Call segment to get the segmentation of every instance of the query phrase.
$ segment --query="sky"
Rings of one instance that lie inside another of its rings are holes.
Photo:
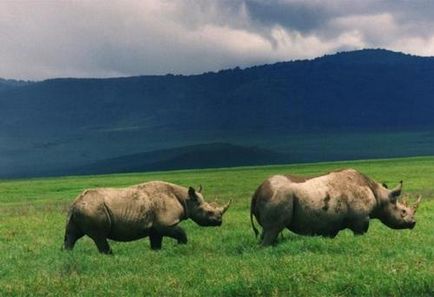
[[[160,74],[194,74],[236,67],[245,67],[288,60],[312,58],[337,52],[367,48],[383,48],[423,56],[434,56],[434,1],[410,0],[363,0],[358,1],[326,0],[170,0],[74,1],[0,0],[0,77],[10,79],[37,80],[58,77],[109,77]]]

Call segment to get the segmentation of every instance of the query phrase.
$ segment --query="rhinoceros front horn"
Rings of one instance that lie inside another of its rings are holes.
[[[422,197],[423,196],[419,195],[413,207],[414,213],[415,213],[420,203]]]
[[[231,199],[228,203],[223,206],[221,212],[222,210],[222,214],[224,214],[226,212],[230,205],[232,200]]]

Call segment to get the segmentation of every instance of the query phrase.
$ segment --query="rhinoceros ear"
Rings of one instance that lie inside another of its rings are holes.
[[[193,187],[189,187],[188,192],[189,197],[192,199],[196,200],[197,198],[196,192],[194,188]]]
[[[390,199],[392,203],[394,203],[396,202],[398,198],[401,194],[402,189],[403,181],[400,181],[399,185],[390,191],[389,195],[389,199]]]

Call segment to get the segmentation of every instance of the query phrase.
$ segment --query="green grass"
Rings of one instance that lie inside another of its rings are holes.
[[[434,296],[434,191],[434,157],[415,158],[242,168],[73,177],[0,181],[0,296],[66,296],[70,295],[91,296],[325,296]],[[261,181],[272,174],[289,173],[304,175],[318,174],[342,167],[352,167],[358,169],[377,180],[395,185],[402,178],[406,192],[423,194],[424,198],[416,217],[418,222],[414,230],[397,231],[389,229],[377,221],[372,221],[367,235],[355,237],[348,231],[343,231],[334,239],[299,236],[285,231],[277,247],[263,249],[258,247],[249,223],[249,205],[251,195]],[[186,186],[203,184],[205,199],[222,202],[233,198],[233,204],[226,214],[223,226],[219,228],[202,228],[190,221],[182,222],[190,239],[187,245],[178,247],[172,239],[164,239],[162,251],[152,252],[147,239],[126,243],[110,242],[115,256],[99,255],[91,239],[82,238],[71,253],[61,251],[67,207],[84,188],[109,186],[118,187],[139,183],[149,180],[165,180]]]

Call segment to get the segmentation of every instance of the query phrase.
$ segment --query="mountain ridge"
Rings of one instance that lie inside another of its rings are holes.
[[[39,171],[41,167],[66,175],[71,168],[84,167],[99,160],[109,160],[122,156],[186,146],[197,143],[203,144],[220,142],[243,146],[275,150],[289,156],[301,146],[289,140],[299,134],[319,133],[324,136],[338,131],[355,134],[367,131],[432,131],[434,127],[434,99],[434,58],[414,56],[385,50],[374,49],[339,53],[309,60],[300,60],[248,67],[244,69],[236,68],[194,75],[139,76],[115,78],[58,78],[0,89],[0,171],[0,175],[7,176],[9,171],[17,175]],[[349,150],[340,156],[359,156]],[[420,145],[415,144],[415,155],[423,149]]]

